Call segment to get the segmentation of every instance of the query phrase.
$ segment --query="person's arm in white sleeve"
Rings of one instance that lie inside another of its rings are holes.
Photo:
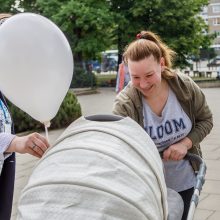
[[[5,154],[5,152],[8,148],[12,140],[14,139],[15,135],[8,133],[0,133],[0,174],[3,166],[4,161],[7,157],[11,155],[10,153]]]

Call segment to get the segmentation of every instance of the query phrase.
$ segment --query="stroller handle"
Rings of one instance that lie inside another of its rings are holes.
[[[187,218],[187,220],[193,220],[194,213],[199,201],[199,196],[202,189],[202,187],[205,182],[205,178],[206,170],[207,168],[205,163],[203,159],[197,155],[190,153],[186,153],[188,154],[184,157],[187,159],[191,161],[196,161],[194,162],[199,163],[199,171],[197,172],[196,179],[196,183],[194,188],[194,192],[191,199],[190,206]]]
[[[194,187],[194,192],[191,199],[189,211],[187,216],[187,220],[193,220],[194,213],[199,201],[199,196],[202,189],[203,185],[205,182],[205,176],[207,167],[203,159],[199,156],[191,153],[187,153],[185,157],[183,159],[191,161],[189,162],[194,162],[198,165],[199,169],[199,170],[195,172],[196,174],[196,183]],[[159,153],[162,159],[163,156],[163,151]]]
[[[200,179],[203,185],[205,181],[204,177],[206,173],[207,167],[203,159],[197,155],[191,153],[187,153],[184,159],[186,159],[190,161],[194,161],[199,165],[199,169],[197,173],[197,179]]]
[[[195,162],[199,168],[199,170],[194,173],[196,173],[196,177],[197,181],[196,182],[195,189],[198,189],[199,191],[200,192],[204,183],[205,183],[205,178],[206,170],[207,168],[205,163],[203,159],[199,156],[195,154],[190,153],[188,152],[183,159],[185,160],[189,160],[191,162]],[[162,159],[163,155],[163,151],[159,152],[159,153]]]

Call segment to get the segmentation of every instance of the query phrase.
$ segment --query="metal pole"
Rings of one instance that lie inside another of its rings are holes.
[[[196,181],[195,189],[191,199],[189,211],[187,216],[187,220],[193,220],[194,215],[196,207],[197,207],[199,200],[200,193],[202,189],[202,187],[205,181],[206,167],[206,165],[202,158],[199,157],[199,156],[188,153],[186,157],[186,158],[199,162],[200,164],[198,173],[196,177],[197,180]]]

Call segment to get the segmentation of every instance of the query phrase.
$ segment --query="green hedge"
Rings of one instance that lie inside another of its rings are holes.
[[[63,102],[62,103],[58,112],[54,119],[51,120],[51,124],[50,129],[56,129],[65,127],[81,116],[81,108],[76,96],[72,93],[68,92]],[[18,133],[28,131],[37,131],[45,129],[43,124],[35,120],[26,113],[18,108],[14,105],[8,101],[7,101],[9,108],[11,114],[13,119],[15,128],[15,132]]]
[[[98,74],[96,75],[97,81],[97,86],[100,87],[115,87],[116,85],[116,74]]]
[[[96,87],[97,83],[97,80],[95,75],[94,72],[87,72],[84,70],[76,70],[73,75],[72,81],[71,84],[71,86],[69,87],[74,88],[79,88],[92,87]]]

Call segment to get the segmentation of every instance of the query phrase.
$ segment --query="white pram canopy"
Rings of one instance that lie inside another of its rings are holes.
[[[143,129],[135,122],[128,117],[120,120],[110,122],[108,121],[97,122],[82,117],[69,126],[53,146],[48,151],[38,163],[21,195],[18,207],[18,213],[17,220],[93,220],[166,220],[168,215],[167,200],[167,194],[163,171],[162,162],[158,152],[153,142]]]

